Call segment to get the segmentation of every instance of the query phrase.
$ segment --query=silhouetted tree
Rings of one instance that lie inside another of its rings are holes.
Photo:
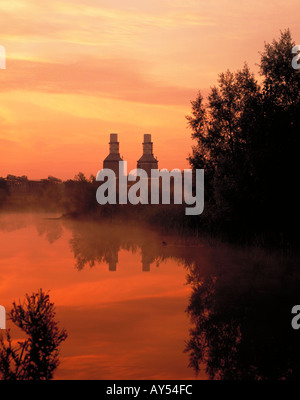
[[[41,290],[31,295],[26,294],[25,302],[18,305],[14,302],[13,307],[9,314],[11,320],[29,336],[23,341],[18,342],[18,346],[13,347],[9,329],[6,334],[6,342],[3,335],[0,336],[0,376],[5,380],[48,380],[53,378],[53,374],[59,363],[59,345],[67,338],[67,334],[65,330],[59,330],[58,325],[55,319],[54,303],[50,302],[49,296]]]
[[[98,186],[95,178],[92,174],[88,180],[83,173],[79,172],[74,178],[73,180],[66,180],[65,185],[64,199],[63,201],[64,207],[67,212],[82,214],[91,212],[96,209],[98,204],[96,200],[96,190]]]
[[[9,196],[9,189],[7,183],[7,181],[5,179],[0,177],[0,206],[1,208],[6,201]]]
[[[250,237],[257,233],[265,237],[275,236],[279,242],[289,236],[292,226],[296,227],[299,214],[294,188],[297,181],[297,154],[300,143],[299,137],[300,121],[300,76],[291,66],[292,55],[291,50],[294,45],[289,30],[285,30],[278,41],[274,40],[272,44],[265,44],[265,50],[261,54],[260,71],[263,79],[260,86],[246,64],[242,70],[233,73],[228,71],[219,75],[218,85],[212,88],[206,103],[200,92],[192,105],[191,115],[187,116],[189,126],[192,130],[192,138],[197,141],[188,160],[193,168],[204,168],[206,177],[205,183],[206,211],[209,219],[224,232],[233,232],[239,235],[246,232]]]

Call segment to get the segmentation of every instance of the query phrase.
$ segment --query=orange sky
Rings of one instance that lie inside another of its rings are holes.
[[[9,174],[24,175],[36,179],[53,175],[63,179],[71,178],[81,170],[87,175],[96,174],[108,152],[109,132],[119,133],[121,155],[128,160],[129,170],[136,167],[136,160],[141,156],[143,133],[151,133],[154,143],[154,152],[159,160],[159,168],[188,168],[186,159],[192,144],[184,115],[190,112],[190,100],[194,99],[199,89],[207,93],[208,88],[216,83],[217,75],[228,68],[234,70],[241,68],[246,60],[253,71],[265,42],[279,37],[280,31],[289,27],[296,43],[300,44],[299,0],[249,1],[205,0],[62,0],[58,1],[18,0],[0,0],[0,44],[6,48],[6,70],[0,70],[0,177]]]

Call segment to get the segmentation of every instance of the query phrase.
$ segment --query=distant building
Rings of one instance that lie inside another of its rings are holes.
[[[103,164],[103,169],[110,169],[114,171],[117,177],[119,176],[119,161],[123,160],[120,155],[119,150],[118,134],[112,133],[110,135],[109,150],[110,152],[108,156],[104,159]]]
[[[18,195],[19,194],[37,194],[42,192],[45,188],[47,184],[58,185],[64,186],[61,180],[57,178],[50,176],[46,179],[36,180],[29,180],[26,176],[22,175],[24,176],[7,175],[6,182],[9,189],[9,193],[13,195],[14,194]]]
[[[143,150],[143,154],[141,158],[137,161],[137,168],[143,169],[147,172],[149,179],[151,176],[151,170],[154,169],[158,169],[158,162],[157,158],[154,157],[153,152],[153,144],[151,141],[151,134],[144,134]]]

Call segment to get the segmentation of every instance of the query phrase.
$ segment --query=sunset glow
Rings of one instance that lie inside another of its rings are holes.
[[[159,161],[159,168],[187,168],[188,164],[186,160],[192,144],[185,117],[190,111],[190,103],[201,89],[204,95],[217,80],[217,75],[228,68],[234,70],[242,68],[245,61],[257,73],[258,52],[281,31],[289,27],[294,39],[300,41],[299,12],[300,8],[298,0],[269,2],[249,1],[232,2],[228,1],[126,0],[99,1],[91,0],[54,1],[41,3],[36,0],[13,0],[9,2],[0,0],[1,25],[0,44],[6,48],[6,70],[0,70],[1,99],[0,104],[0,177],[8,174],[25,175],[34,180],[53,175],[63,179],[73,178],[80,170],[87,175],[96,174],[108,152],[109,132],[119,133],[121,155],[127,160],[129,169],[135,168],[137,159],[141,156],[143,133],[152,133],[154,152]]]

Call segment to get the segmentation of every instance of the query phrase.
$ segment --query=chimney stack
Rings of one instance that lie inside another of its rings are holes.
[[[119,161],[122,161],[122,158],[120,156],[119,149],[118,134],[114,133],[110,133],[109,151],[109,155],[104,159],[103,164],[103,168],[106,169],[110,169],[114,171],[116,175],[116,177],[119,177]]]
[[[152,168],[153,169],[158,169],[158,160],[154,157],[153,152],[153,143],[151,140],[151,134],[144,134],[143,150],[143,154],[141,158],[137,161],[137,168],[143,169],[147,172],[148,176],[149,177],[150,177]]]
[[[151,134],[144,134],[143,150],[143,154],[147,154],[152,155],[153,153],[153,143],[151,141]]]
[[[111,133],[110,136],[110,140],[109,144],[110,154],[119,154],[119,149],[118,134],[114,133]]]

